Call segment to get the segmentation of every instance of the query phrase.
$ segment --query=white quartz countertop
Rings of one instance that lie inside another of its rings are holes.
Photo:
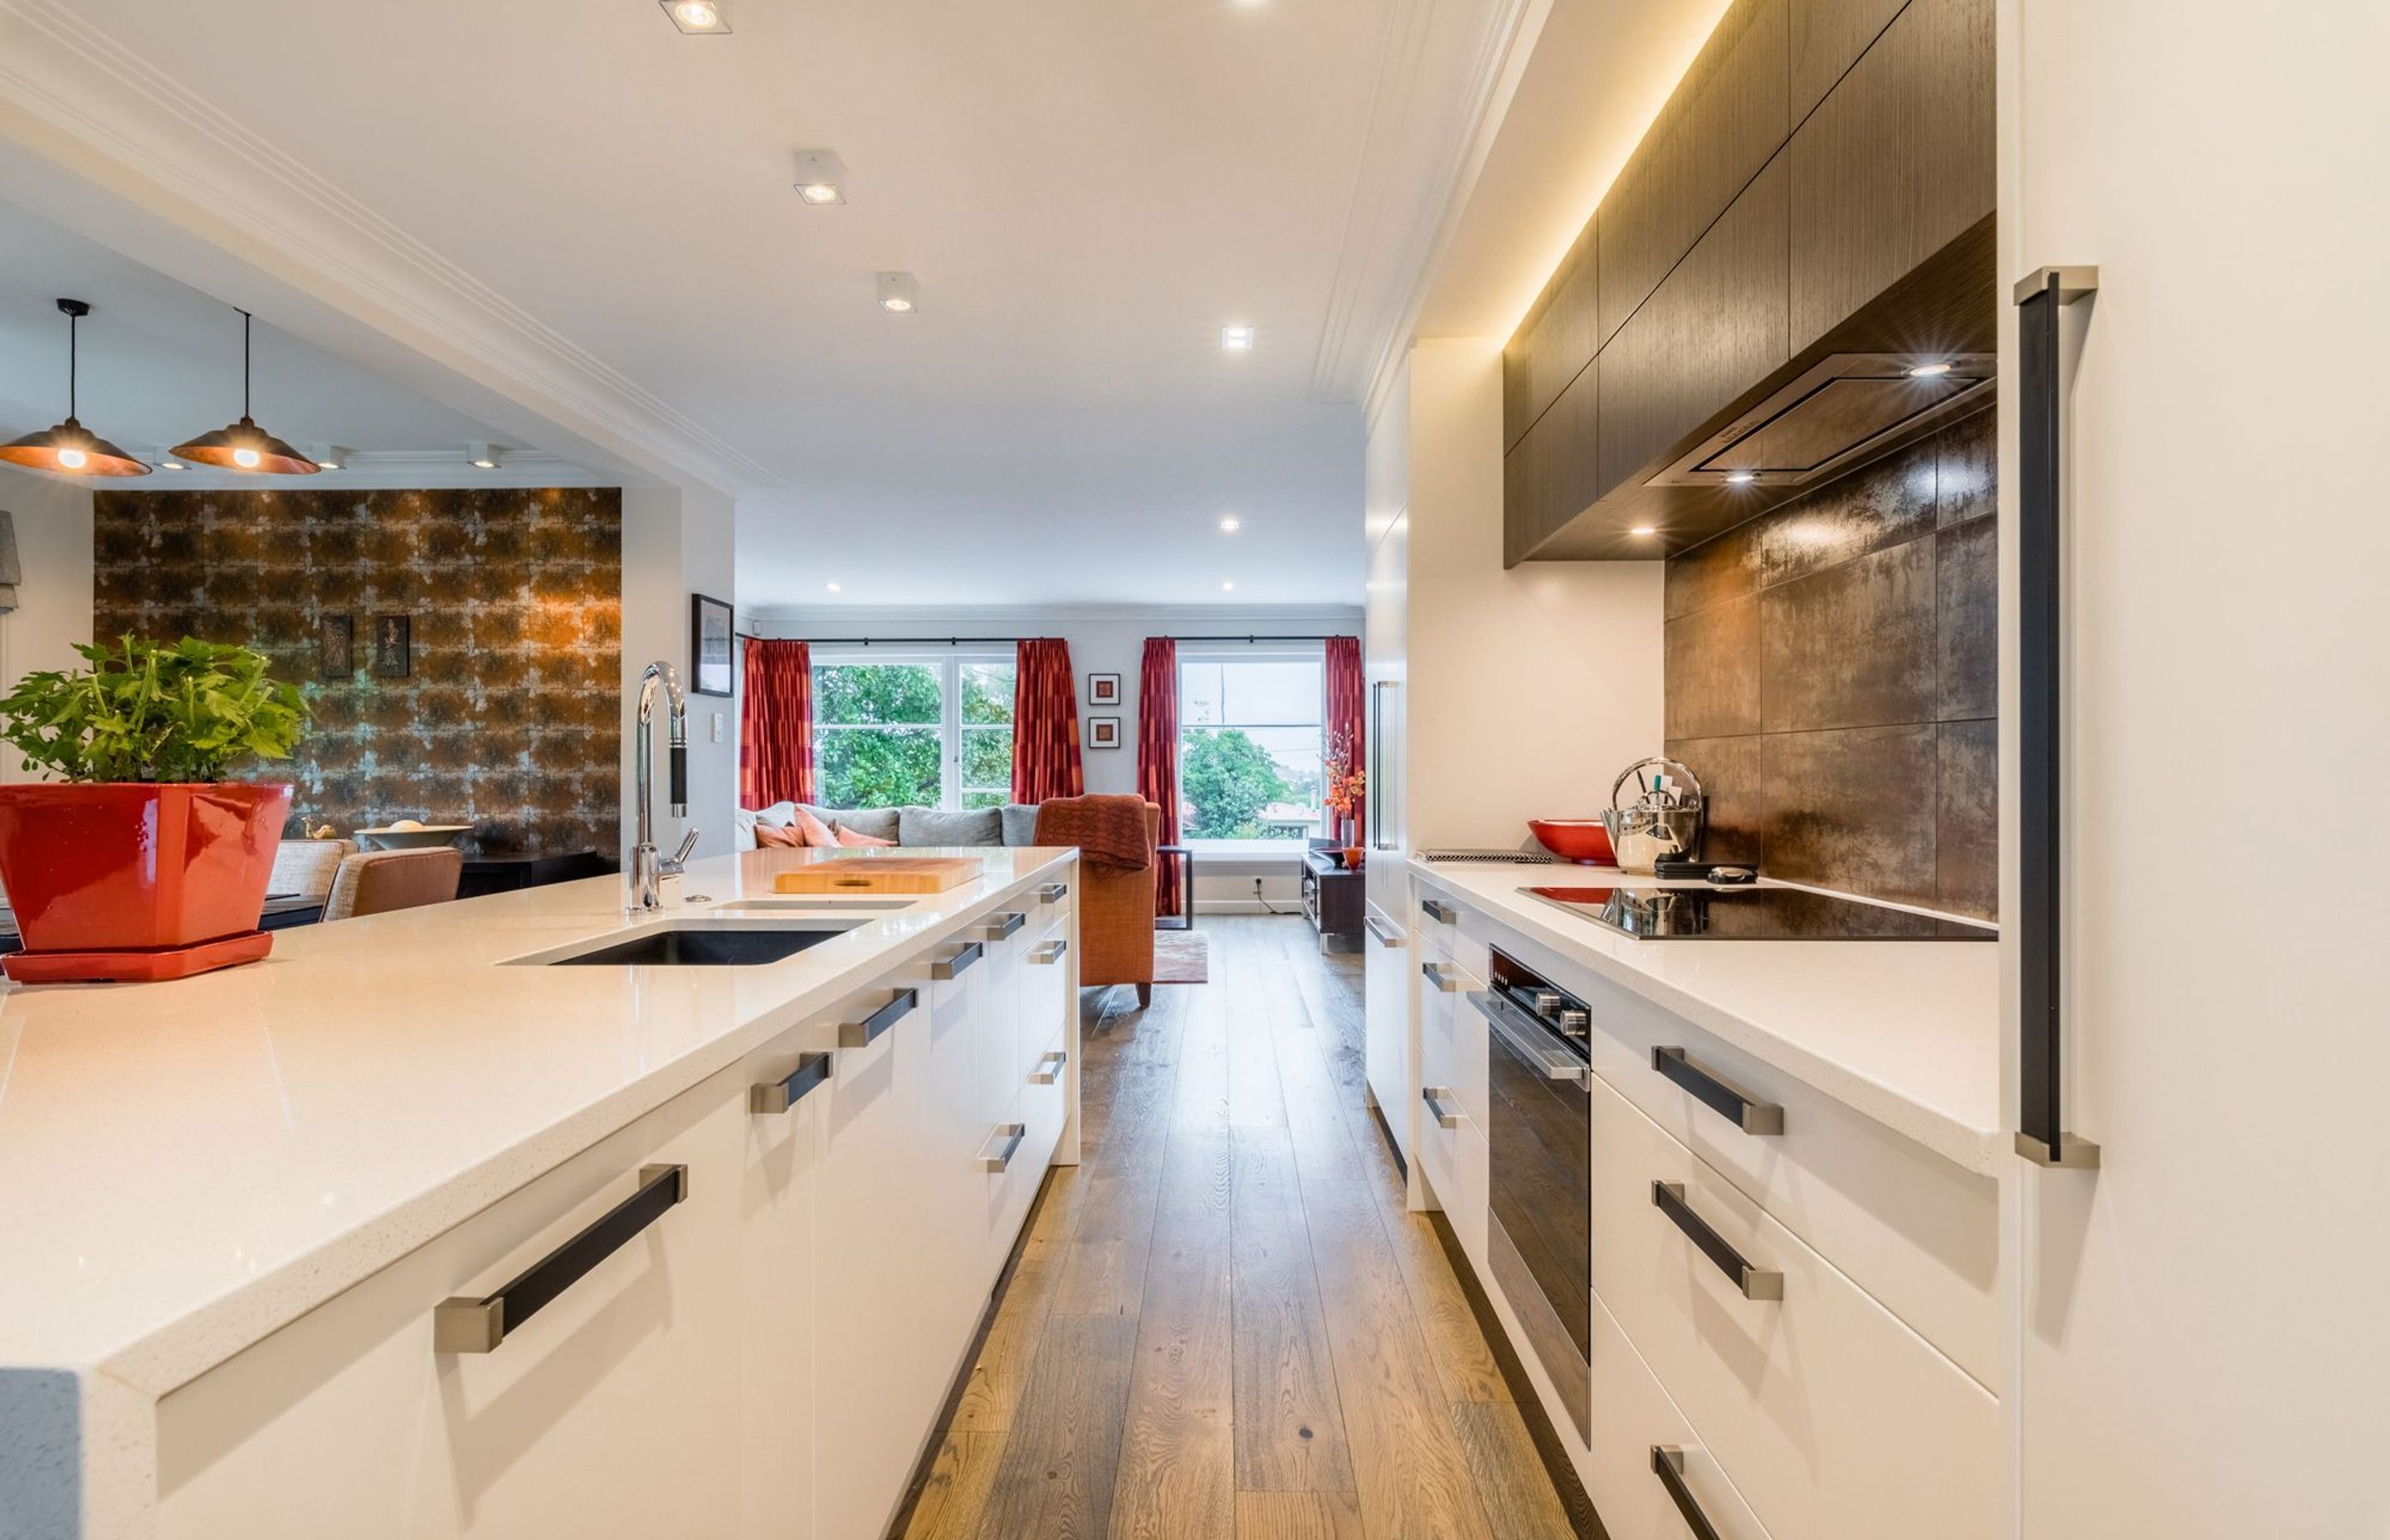
[[[508,959],[624,930],[620,879],[599,879],[279,932],[267,960],[188,980],[149,984],[0,987],[0,1367],[98,1371],[151,1397],[165,1393],[688,1088],[1074,857],[1071,850],[988,848],[940,853],[983,859],[982,876],[766,967],[508,967]],[[777,850],[692,862],[682,891],[726,905],[771,893],[771,876],[816,853]],[[684,903],[668,918],[705,912]]]
[[[1653,885],[1653,879],[1574,866],[1413,863],[1415,879],[1716,1034],[1720,1038],[1979,1174],[1994,1174],[2003,1144],[1999,1087],[1999,944],[1969,942],[1653,941],[1631,939],[1525,892],[1530,886]]]

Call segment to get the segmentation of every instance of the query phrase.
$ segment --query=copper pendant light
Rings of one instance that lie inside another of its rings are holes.
[[[77,324],[92,308],[84,302],[62,298],[55,302],[70,322],[70,411],[64,422],[0,445],[0,460],[61,474],[95,476],[134,476],[150,474],[151,467],[83,427],[75,416],[78,371]]]
[[[280,475],[314,475],[322,469],[314,459],[260,428],[250,415],[251,313],[241,310],[244,323],[244,415],[236,424],[199,436],[171,452],[179,459],[238,471]]]

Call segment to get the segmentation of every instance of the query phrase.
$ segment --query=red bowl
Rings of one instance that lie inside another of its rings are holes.
[[[1536,839],[1556,856],[1576,864],[1598,866],[1614,865],[1615,855],[1607,829],[1598,819],[1530,819],[1529,827]]]

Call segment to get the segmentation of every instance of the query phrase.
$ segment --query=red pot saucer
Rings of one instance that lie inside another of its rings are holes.
[[[177,979],[262,959],[271,952],[273,936],[261,929],[176,946],[136,950],[21,951],[0,957],[0,969],[11,982],[20,984],[110,982],[154,982]]]

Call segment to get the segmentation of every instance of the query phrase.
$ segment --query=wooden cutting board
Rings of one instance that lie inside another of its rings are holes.
[[[774,892],[780,893],[936,893],[974,879],[980,875],[983,864],[978,858],[854,855],[822,860],[775,874]]]

